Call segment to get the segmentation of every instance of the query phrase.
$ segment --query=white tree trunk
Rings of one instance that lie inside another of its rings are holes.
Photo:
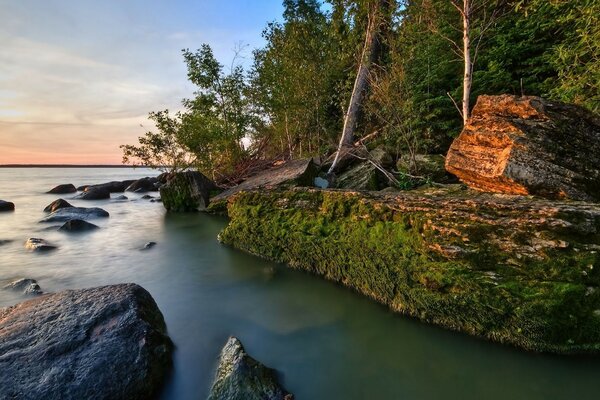
[[[463,125],[466,125],[470,115],[470,97],[472,82],[472,70],[471,51],[470,34],[471,0],[463,0],[462,18],[463,20],[463,43],[464,65],[463,90],[462,109]]]

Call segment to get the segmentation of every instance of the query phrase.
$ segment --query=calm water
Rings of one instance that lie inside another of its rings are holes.
[[[285,386],[300,399],[594,399],[600,398],[600,359],[547,356],[526,353],[429,326],[391,313],[384,308],[345,289],[304,273],[290,270],[220,245],[215,238],[226,223],[226,219],[201,214],[167,215],[161,204],[139,199],[139,195],[127,193],[131,201],[71,201],[74,205],[99,206],[110,212],[111,218],[94,221],[103,228],[84,235],[67,235],[38,222],[44,215],[42,209],[59,196],[43,193],[59,183],[89,184],[154,175],[154,171],[121,169],[0,169],[0,199],[13,201],[18,209],[13,213],[0,213],[0,240],[11,239],[11,243],[0,246],[0,285],[20,277],[35,278],[45,292],[135,281],[150,291],[164,314],[170,335],[177,347],[174,357],[175,370],[164,391],[162,399],[204,399],[208,392],[220,350],[229,335],[239,336],[251,355],[281,372]],[[28,237],[41,237],[59,246],[59,250],[46,254],[35,254],[25,251],[23,244]],[[0,308],[25,300],[24,296],[0,290]],[[156,241],[158,245],[147,251],[138,251],[147,241]]]

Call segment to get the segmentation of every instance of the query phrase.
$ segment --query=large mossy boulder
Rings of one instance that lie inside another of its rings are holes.
[[[458,138],[453,142],[446,159],[446,166],[449,172],[453,173],[469,186],[483,191],[525,195],[529,194],[558,199],[565,198],[600,202],[600,117],[580,107],[546,100],[538,97],[505,96],[480,96],[469,121]]]
[[[392,158],[384,147],[380,146],[369,152],[363,151],[356,155],[362,161],[354,164],[346,170],[340,173],[335,181],[337,188],[356,190],[378,190],[390,185],[388,180],[378,167],[386,169],[390,168],[393,162]]]
[[[216,185],[208,178],[199,172],[195,171],[186,171],[177,173],[170,177],[166,184],[160,186],[160,195],[164,206],[168,211],[179,212],[185,212],[196,211],[200,208],[206,208],[209,204],[211,191],[217,189]]]
[[[220,360],[215,379],[208,400],[292,400],[293,396],[280,386],[277,380],[276,371],[265,366],[248,355],[239,340],[231,336],[221,352]]]
[[[521,196],[496,195],[465,189],[459,184],[442,188],[433,188],[384,194],[312,189],[239,193],[228,202],[229,224],[219,236],[221,241],[253,254],[311,272],[350,287],[398,312],[451,329],[536,351],[569,353],[600,352],[600,205],[582,202],[552,201]]]
[[[72,290],[46,295],[0,310],[0,399],[105,399],[142,400],[154,398],[170,368],[172,347],[161,312],[148,292],[137,284],[121,284],[90,289]]]

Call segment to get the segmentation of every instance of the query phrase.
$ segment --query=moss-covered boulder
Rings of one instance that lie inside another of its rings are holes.
[[[216,189],[215,184],[208,178],[199,172],[195,171],[187,171],[178,173],[170,177],[166,184],[162,185],[159,190],[164,207],[169,211],[178,212],[185,212],[196,211],[201,207],[203,208],[209,206],[209,199],[211,191]]]
[[[383,173],[379,170],[377,166],[384,168],[390,168],[393,163],[392,157],[382,145],[365,154],[360,153],[355,156],[362,158],[361,162],[350,167],[339,175],[336,180],[336,186],[339,188],[357,190],[378,190],[390,185],[388,180]]]
[[[455,330],[532,350],[563,353],[598,352],[600,347],[600,205],[580,202],[555,202],[527,197],[488,194],[465,189],[456,185],[449,188],[435,188],[385,194],[306,189],[241,193],[229,200],[230,223],[220,235],[220,241],[251,253],[320,275],[347,286],[388,306],[395,311]]]

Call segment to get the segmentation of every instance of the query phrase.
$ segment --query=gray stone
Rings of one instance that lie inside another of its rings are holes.
[[[25,243],[25,248],[29,250],[36,251],[47,251],[56,249],[57,247],[48,243],[48,242],[43,239],[39,238],[29,238]]]
[[[62,231],[75,232],[81,232],[95,230],[99,228],[97,225],[88,222],[80,219],[73,219],[66,222],[58,229]]]
[[[89,186],[86,190],[77,196],[76,195],[76,199],[87,200],[104,200],[110,198],[110,192],[107,188],[99,187],[94,188]]]
[[[57,199],[46,207],[44,208],[44,212],[53,212],[59,209],[63,208],[74,207],[64,199]]]
[[[39,222],[65,222],[72,219],[78,219],[87,220],[91,219],[109,217],[109,213],[103,209],[94,207],[90,208],[78,207],[69,207],[60,209],[52,213],[48,216]]]
[[[54,294],[44,295],[11,307],[0,309],[0,395],[1,399],[95,399],[136,400],[149,399],[156,396],[171,365],[172,343],[168,337],[163,317],[155,302],[146,290],[135,284],[121,284],[96,288],[79,290],[68,290]]]
[[[277,380],[276,371],[265,366],[248,355],[245,351],[240,341],[234,337],[230,337],[222,350],[216,375],[208,400],[290,400],[294,397],[280,386]]]
[[[135,181],[129,185],[126,189],[126,191],[141,193],[151,191],[158,191],[157,185],[160,183],[156,177],[146,177]]]
[[[142,249],[143,250],[147,250],[152,248],[158,243],[154,242],[150,241],[151,242],[147,242]]]
[[[85,192],[99,189],[103,191],[107,191],[110,193],[117,193],[124,192],[126,187],[124,182],[120,181],[113,181],[105,183],[86,186],[84,190]]]
[[[17,291],[19,291],[27,295],[38,295],[43,293],[37,281],[33,279],[24,278],[12,282],[4,286],[3,289]]]
[[[72,184],[63,184],[56,186],[46,193],[55,194],[66,194],[73,193],[77,192],[77,188]]]
[[[14,203],[2,200],[0,200],[0,212],[4,212],[13,211],[15,210],[15,206]]]

